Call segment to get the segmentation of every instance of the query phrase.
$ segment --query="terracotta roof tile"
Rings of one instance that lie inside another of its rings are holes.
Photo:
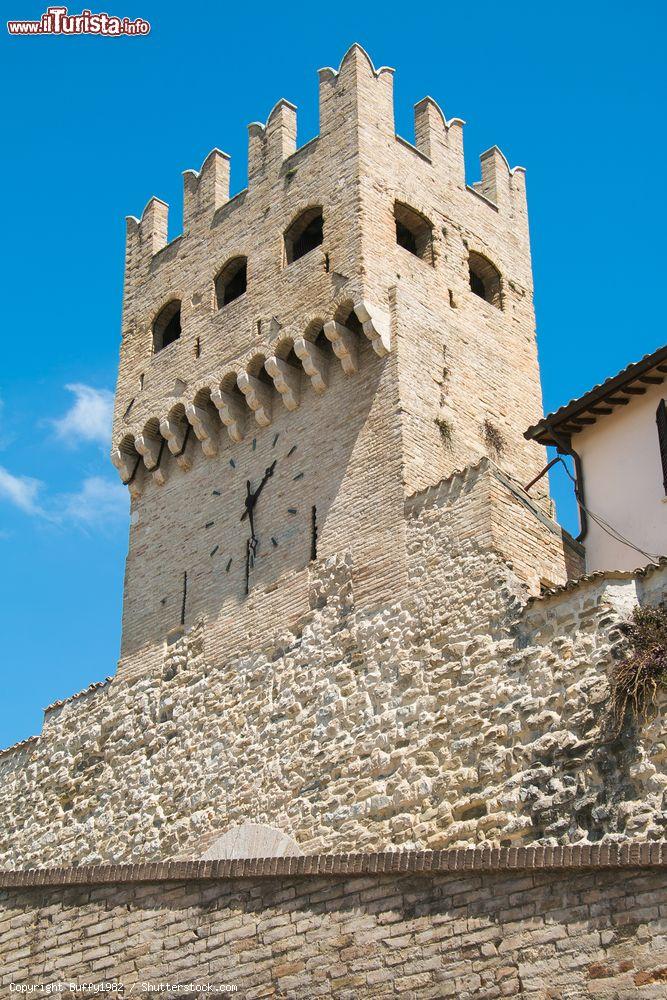
[[[537,440],[543,444],[553,444],[557,443],[550,437],[551,430],[560,431],[565,437],[583,428],[574,426],[570,422],[583,415],[594,420],[601,414],[590,413],[590,407],[610,402],[609,397],[615,394],[622,394],[625,387],[647,375],[653,369],[659,368],[659,377],[667,378],[667,344],[653,352],[630,364],[615,375],[596,385],[583,395],[570,401],[551,413],[525,431],[524,437]]]
[[[94,682],[86,688],[64,699],[58,700],[43,709],[44,713],[54,710],[83,696],[108,685],[114,679],[109,676],[102,681]]]
[[[0,756],[35,743],[39,740],[39,736],[33,735],[8,747],[0,749]]]
[[[629,579],[639,576],[646,576],[658,569],[667,567],[667,556],[661,558],[656,562],[650,563],[645,566],[629,571],[597,571],[569,581],[561,585],[543,590],[541,594],[530,596],[526,602],[527,606],[577,589],[581,586],[593,581],[605,579],[611,580],[616,579]]]

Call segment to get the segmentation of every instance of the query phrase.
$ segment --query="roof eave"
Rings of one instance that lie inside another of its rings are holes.
[[[611,414],[619,407],[628,404],[632,397],[645,394],[652,385],[661,384],[667,377],[667,345],[638,361],[583,395],[550,414],[524,432],[524,437],[544,445],[557,445],[554,434],[561,438],[568,438],[596,422],[599,417]]]

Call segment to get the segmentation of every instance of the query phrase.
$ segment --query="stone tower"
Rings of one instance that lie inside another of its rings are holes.
[[[249,188],[229,198],[229,157],[214,148],[199,171],[185,171],[183,234],[167,243],[167,204],[152,197],[141,217],[128,219],[121,355],[115,409],[112,458],[132,495],[130,542],[126,568],[121,673],[136,677],[161,663],[165,648],[196,620],[205,622],[208,656],[215,660],[256,647],[267,635],[295,623],[313,607],[312,570],[322,559],[347,552],[355,606],[374,610],[410,593],[410,552],[405,513],[421,492],[487,456],[495,480],[465,512],[460,530],[502,553],[531,592],[565,578],[563,543],[544,492],[531,499],[521,490],[544,466],[544,451],[522,434],[541,414],[524,170],[511,168],[496,146],[481,156],[481,181],[469,187],[464,176],[463,120],[447,118],[430,97],[415,105],[415,145],[395,135],[391,68],[376,69],[357,44],[346,53],[338,70],[320,70],[320,135],[297,150],[296,107],[281,99],[264,124],[249,125]]]
[[[392,75],[354,45],[337,70],[320,71],[320,135],[297,151],[295,109],[281,100],[264,126],[250,125],[249,188],[228,199],[228,158],[214,149],[199,172],[185,174],[184,233],[167,244],[167,206],[154,199],[128,229],[123,331],[112,456],[132,495],[121,660],[116,674],[46,708],[42,733],[0,753],[0,863],[22,867],[215,857],[222,839],[248,858],[257,838],[310,854],[470,847],[514,850],[536,842],[551,847],[631,837],[656,840],[664,831],[664,722],[657,718],[642,736],[603,750],[604,702],[621,643],[619,626],[634,605],[663,601],[666,567],[579,579],[582,549],[554,523],[541,472],[545,453],[522,432],[541,415],[524,181],[495,148],[482,157],[482,181],[469,188],[463,170],[462,121],[447,121],[429,97],[416,106],[415,146],[395,136],[392,113]]]

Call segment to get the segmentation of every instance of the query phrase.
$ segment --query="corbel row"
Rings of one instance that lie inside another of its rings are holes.
[[[219,450],[218,432],[221,423],[234,443],[244,440],[251,414],[259,428],[266,428],[273,422],[275,389],[287,411],[295,411],[301,403],[301,370],[273,352],[266,356],[262,367],[272,382],[262,380],[257,372],[231,370],[207,387],[199,388],[194,400],[175,404],[167,415],[149,421],[139,434],[126,434],[112,450],[111,458],[123,481],[134,495],[140,493],[143,477],[138,475],[141,465],[158,485],[164,485],[166,478],[164,455],[165,447],[181,469],[187,472],[192,466],[192,457],[188,453],[188,442],[193,436],[199,442],[205,457],[214,458]],[[293,350],[316,393],[321,394],[328,388],[330,355],[310,340],[299,336],[292,342]],[[337,319],[323,323],[323,332],[346,375],[358,372],[359,354],[358,335]],[[363,302],[354,306],[353,311],[376,353],[383,358],[391,348],[389,316]]]

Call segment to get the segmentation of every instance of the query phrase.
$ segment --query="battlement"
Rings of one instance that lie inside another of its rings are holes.
[[[275,104],[265,123],[253,122],[248,125],[248,187],[233,197],[240,200],[257,185],[273,182],[279,174],[289,183],[302,158],[314,152],[318,143],[337,134],[337,145],[342,131],[351,142],[357,122],[372,123],[380,133],[428,161],[441,175],[442,179],[466,188],[463,143],[464,120],[456,117],[448,120],[437,102],[428,95],[414,105],[414,145],[394,132],[393,69],[385,66],[375,69],[370,56],[356,42],[345,54],[337,70],[329,67],[318,70],[320,134],[302,147],[297,149],[297,107],[283,97]],[[183,173],[183,236],[211,224],[216,212],[230,201],[230,156],[215,147],[206,157],[199,171],[190,169]],[[510,214],[515,203],[525,198],[524,167],[511,168],[499,148],[495,146],[480,155],[481,180],[467,187],[468,192],[480,194],[498,211]],[[144,270],[152,258],[168,245],[168,204],[152,196],[139,219],[133,216],[127,217],[127,252],[128,270]]]

